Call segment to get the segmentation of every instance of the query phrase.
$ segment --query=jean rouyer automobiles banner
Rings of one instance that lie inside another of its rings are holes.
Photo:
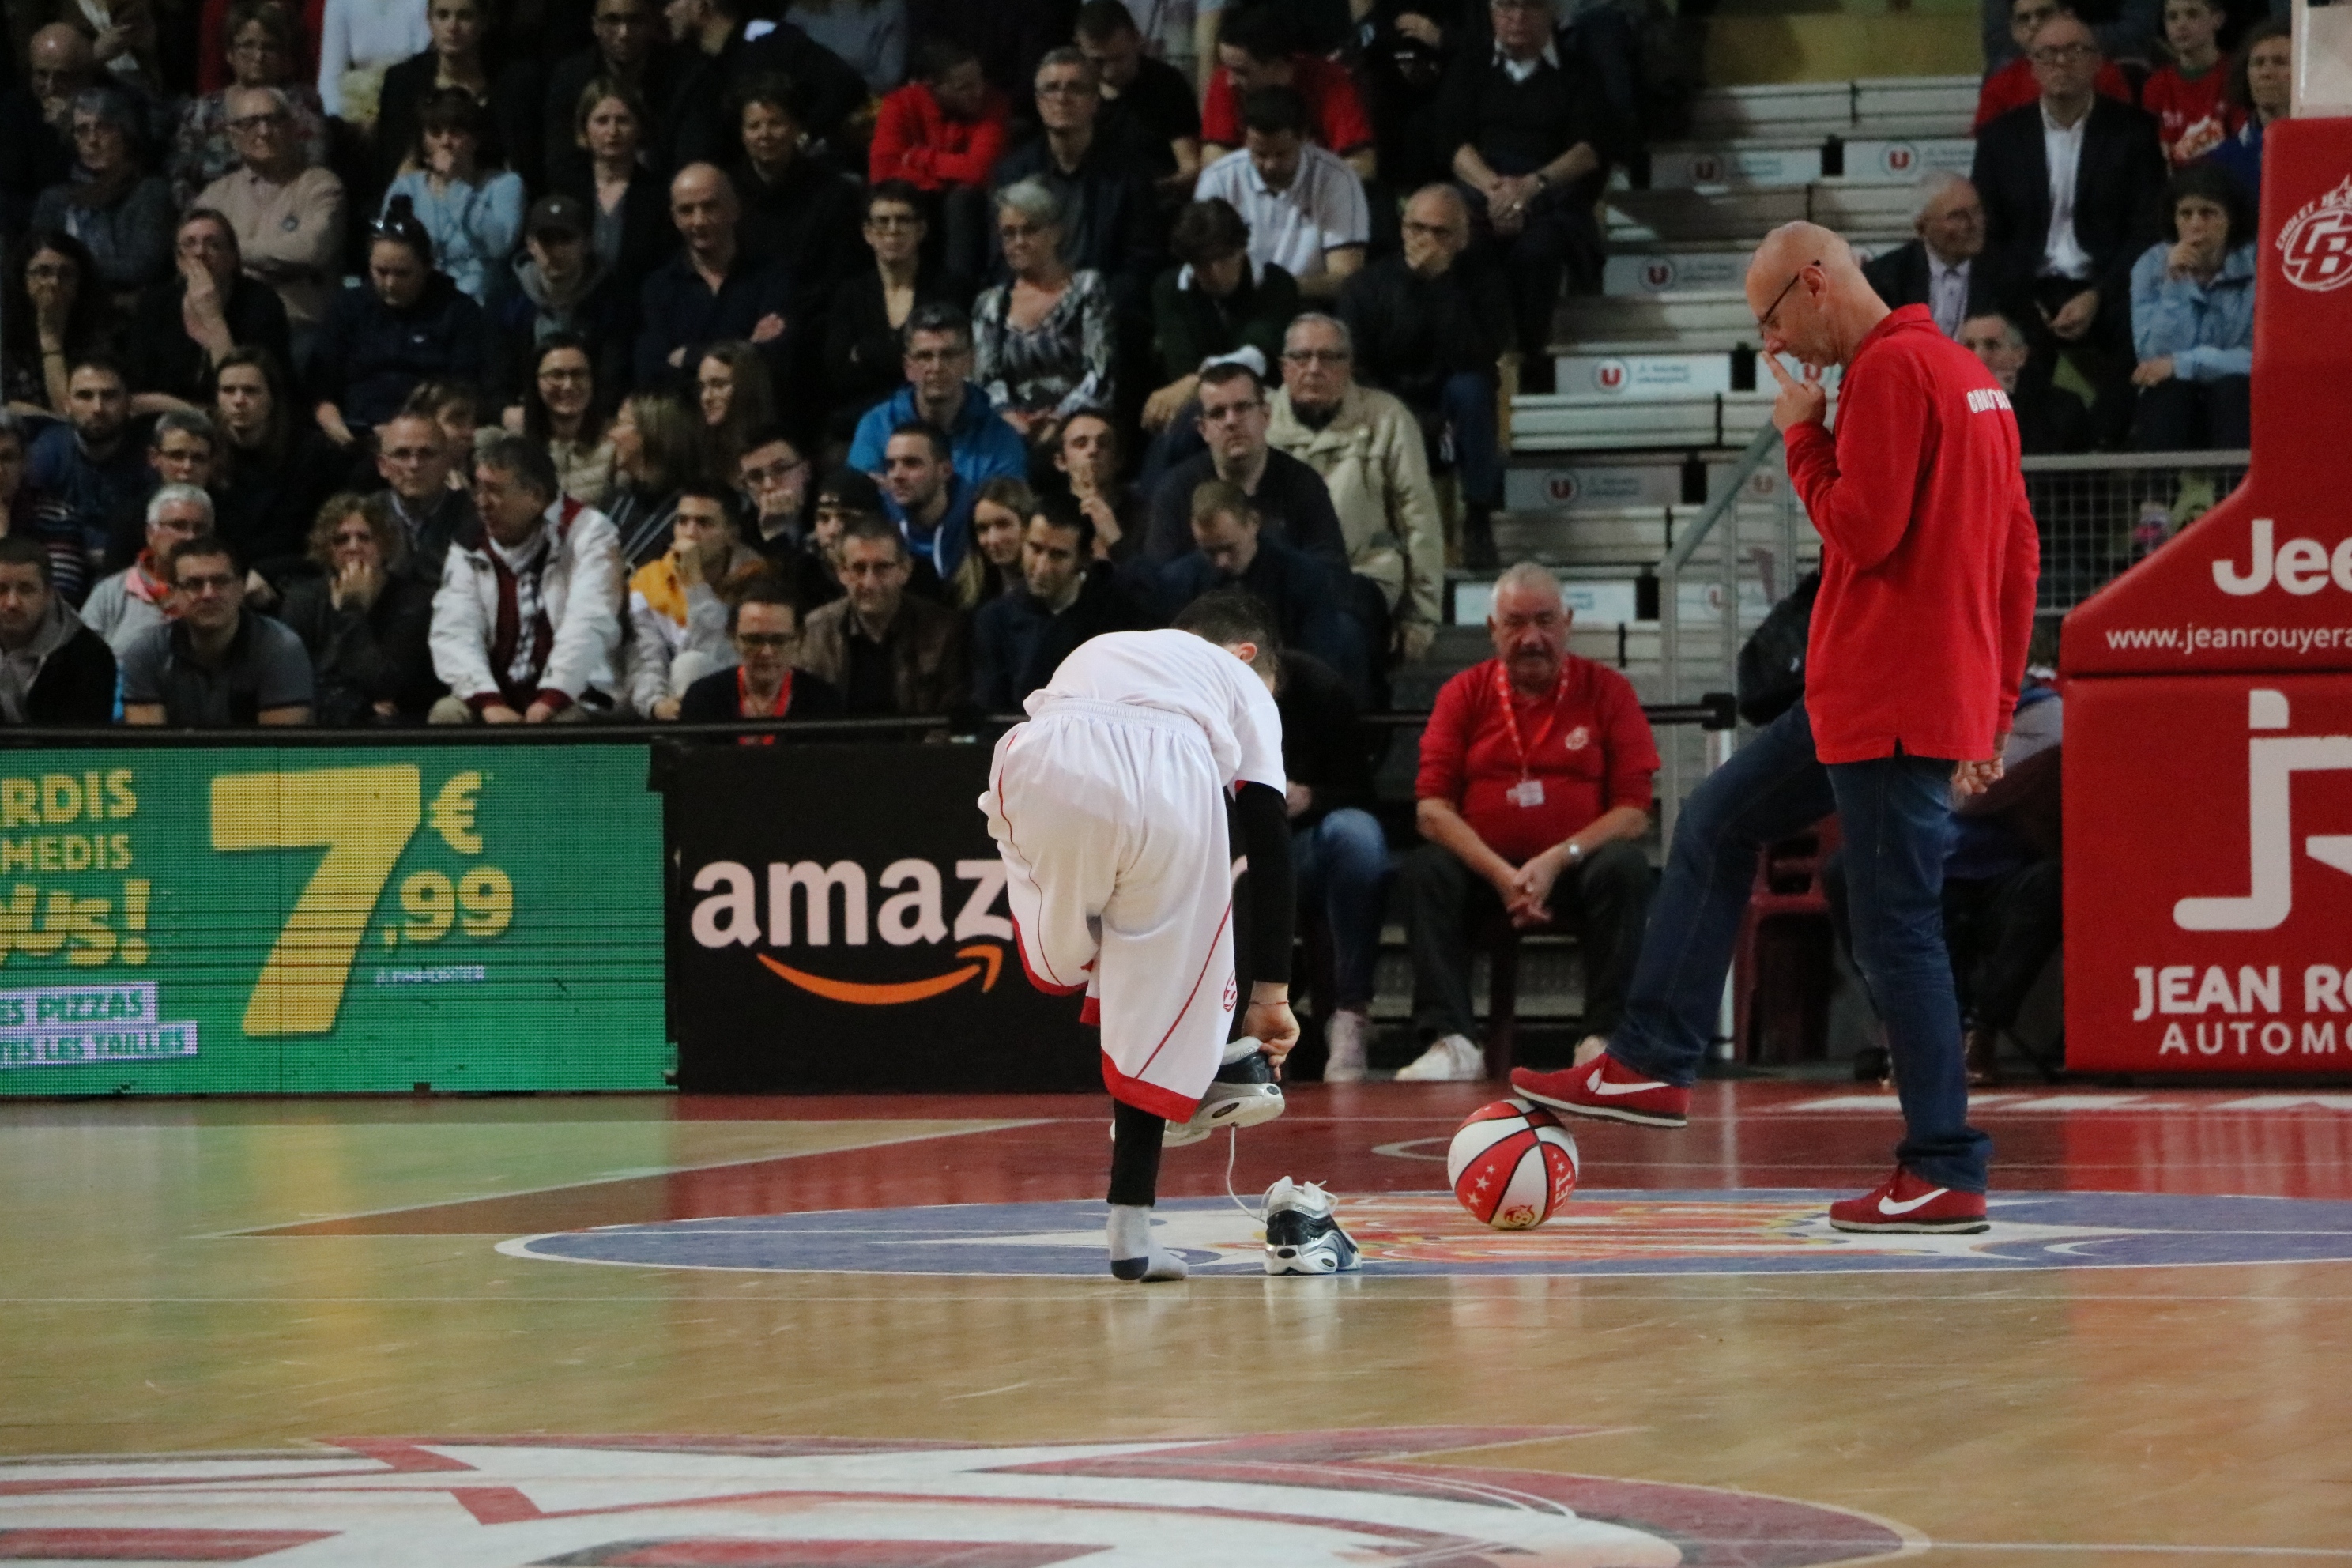
[[[437,747],[105,749],[16,752],[0,760],[0,1094],[372,1092],[661,1088],[664,1065],[659,803],[646,792],[643,747]]]
[[[1039,994],[1024,979],[1003,894],[1004,871],[976,802],[986,784],[990,751],[972,743],[679,748],[658,762],[671,874],[671,1024],[678,1047],[679,1088],[691,1092],[1080,1090],[1101,1083],[1097,1037],[1079,1023],[1076,998]]]

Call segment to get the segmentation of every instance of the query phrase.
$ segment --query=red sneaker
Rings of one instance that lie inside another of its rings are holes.
[[[1643,1077],[1609,1054],[1587,1065],[1545,1074],[1515,1068],[1509,1079],[1515,1093],[1570,1114],[1666,1128],[1686,1126],[1689,1089]]]
[[[1899,1165],[1892,1176],[1876,1189],[1861,1197],[1839,1201],[1830,1205],[1829,1221],[1832,1228],[1847,1232],[1939,1233],[1976,1234],[1990,1228],[1984,1194],[1930,1185]]]

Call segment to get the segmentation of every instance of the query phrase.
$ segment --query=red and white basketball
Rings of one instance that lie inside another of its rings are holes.
[[[1497,1229],[1525,1229],[1539,1225],[1574,1192],[1580,1162],[1576,1143],[1550,1110],[1517,1098],[1494,1102],[1475,1112],[1454,1133],[1448,1154],[1448,1174],[1456,1198],[1474,1217]]]

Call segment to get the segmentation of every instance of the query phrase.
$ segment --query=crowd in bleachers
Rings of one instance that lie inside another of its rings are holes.
[[[1599,278],[1598,193],[1638,138],[1638,86],[1622,11],[1561,16],[1549,0],[1148,5],[1118,0],[805,0],[755,14],[740,0],[213,0],[196,6],[9,5],[19,68],[1,89],[0,518],[40,548],[51,623],[88,631],[119,664],[118,698],[72,715],[87,722],[505,722],[711,710],[696,683],[738,680],[734,712],[931,713],[1013,707],[1087,628],[1157,624],[1205,588],[1246,582],[1366,705],[1433,638],[1452,524],[1480,561],[1502,490],[1496,398],[1514,358],[1542,385],[1553,303]],[[791,621],[789,659],[751,659],[740,616]]]

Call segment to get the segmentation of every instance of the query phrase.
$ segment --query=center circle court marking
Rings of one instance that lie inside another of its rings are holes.
[[[1990,1200],[1990,1229],[1979,1235],[1849,1235],[1830,1229],[1824,1211],[1835,1194],[1801,1190],[1759,1190],[1580,1192],[1540,1228],[1505,1234],[1476,1225],[1448,1194],[1409,1193],[1339,1198],[1339,1216],[1362,1248],[1367,1277],[1523,1275],[1627,1276],[2163,1267],[2352,1260],[2352,1201],[2089,1193],[2013,1194]],[[635,1267],[792,1272],[1103,1278],[1104,1205],[1089,1200],[816,1212],[623,1225],[509,1239],[498,1249],[519,1258]],[[1157,1209],[1158,1235],[1202,1276],[1262,1274],[1263,1227],[1224,1197],[1164,1200]]]

